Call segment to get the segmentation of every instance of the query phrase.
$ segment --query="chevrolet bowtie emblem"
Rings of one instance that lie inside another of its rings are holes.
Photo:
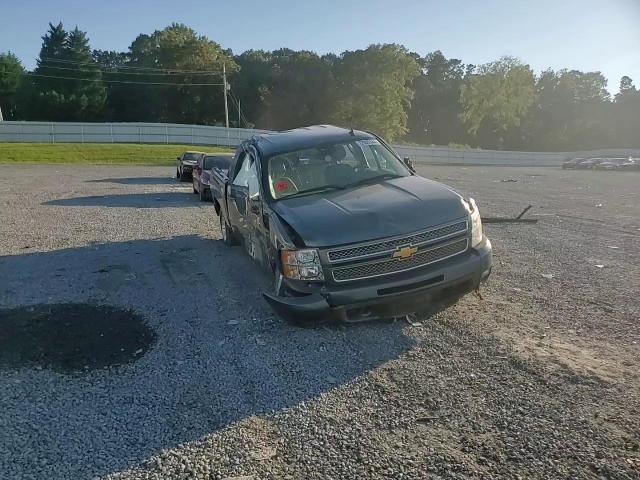
[[[407,245],[409,246],[398,247],[391,257],[401,259],[406,259],[411,257],[418,251],[418,247],[413,246],[411,245]]]

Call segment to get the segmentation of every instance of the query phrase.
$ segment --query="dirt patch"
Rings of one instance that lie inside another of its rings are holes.
[[[142,317],[129,310],[85,304],[43,304],[34,306],[0,310],[0,369],[12,369],[26,367],[47,368],[66,373],[91,370],[134,362],[143,356],[155,341],[155,334],[147,325]]]

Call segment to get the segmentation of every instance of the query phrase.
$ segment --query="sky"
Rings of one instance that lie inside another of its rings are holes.
[[[16,54],[27,68],[33,68],[48,23],[61,21],[69,30],[76,26],[88,33],[92,48],[125,51],[138,34],[161,29],[173,22],[183,23],[238,54],[249,49],[271,50],[283,47],[311,50],[319,54],[364,48],[373,43],[399,43],[422,55],[440,49],[444,55],[477,65],[495,60],[504,55],[514,56],[529,64],[537,73],[548,68],[556,70],[563,68],[602,72],[608,80],[609,91],[616,94],[621,76],[628,75],[640,87],[640,0],[454,0],[446,1],[412,0],[268,0],[170,0],[0,0],[0,52],[10,51]]]

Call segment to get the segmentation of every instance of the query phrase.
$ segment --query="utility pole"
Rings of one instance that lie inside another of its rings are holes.
[[[225,117],[226,125],[227,130],[229,127],[229,117],[228,106],[227,95],[228,87],[226,75],[226,65],[227,64],[223,63],[223,74],[224,96]]]
[[[238,97],[238,128],[241,128],[241,109],[240,100]]]

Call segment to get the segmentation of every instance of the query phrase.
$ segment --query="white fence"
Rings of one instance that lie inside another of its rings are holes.
[[[145,123],[76,123],[54,122],[21,122],[8,121],[0,123],[0,142],[82,143],[156,143],[227,146],[233,147],[256,134],[265,133],[265,130],[225,128],[221,127],[175,124]],[[589,152],[529,152],[468,149],[459,149],[435,146],[419,146],[393,145],[397,152],[402,156],[408,156],[417,163],[447,164],[532,166],[557,166],[564,160],[575,156],[584,157],[605,155],[614,156],[640,156],[640,150],[612,149]]]
[[[444,147],[429,147],[394,145],[396,152],[404,157],[410,157],[414,162],[421,163],[475,165],[501,165],[524,166],[557,166],[572,153],[503,151],[471,149],[459,149]]]
[[[149,123],[78,123],[56,122],[10,122],[0,122],[0,142],[76,143],[150,143],[235,146],[244,140],[256,134],[263,133],[263,130],[240,129],[209,126]]]
[[[632,149],[614,148],[575,152],[538,152],[504,151],[469,149],[457,149],[445,147],[431,146],[427,147],[417,146],[394,145],[394,149],[402,156],[408,156],[418,163],[445,164],[476,165],[544,166],[558,166],[565,160],[570,158],[617,157],[640,157],[640,149]]]

